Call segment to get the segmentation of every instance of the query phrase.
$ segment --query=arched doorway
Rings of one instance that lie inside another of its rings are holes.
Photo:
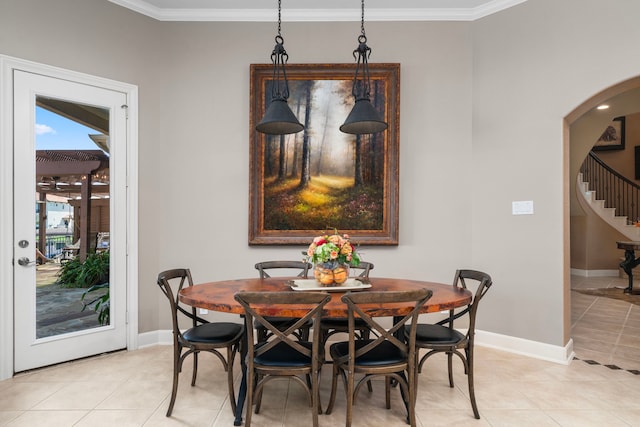
[[[565,225],[565,252],[568,268],[566,275],[564,294],[566,298],[564,314],[566,335],[574,340],[574,350],[578,358],[594,360],[603,364],[616,364],[616,359],[635,365],[619,367],[638,369],[640,362],[626,362],[624,356],[616,357],[618,342],[622,341],[624,320],[615,327],[617,331],[615,344],[598,341],[608,336],[605,328],[595,329],[590,333],[588,328],[580,328],[584,323],[578,324],[589,310],[600,310],[599,316],[609,315],[603,311],[603,307],[609,307],[616,310],[630,310],[631,304],[616,304],[604,297],[598,302],[597,298],[585,299],[582,292],[572,292],[572,283],[578,288],[586,286],[612,286],[618,283],[624,283],[626,279],[616,277],[618,260],[623,254],[617,247],[616,240],[627,240],[601,220],[578,201],[580,195],[577,180],[581,165],[587,157],[598,138],[615,117],[634,117],[637,123],[640,110],[640,76],[625,81],[605,89],[585,101],[565,117],[565,184],[568,188],[568,202],[569,207]],[[638,138],[627,138],[627,152],[633,153],[634,145],[638,145]],[[625,312],[611,313],[611,318],[625,319]],[[594,253],[607,251],[608,257],[599,256],[593,257]],[[607,109],[596,109],[603,104],[609,105]],[[591,351],[588,344],[592,345],[600,351]],[[585,337],[587,333],[593,334],[588,341]],[[592,307],[581,307],[586,303],[592,304]],[[607,237],[602,237],[603,230]]]

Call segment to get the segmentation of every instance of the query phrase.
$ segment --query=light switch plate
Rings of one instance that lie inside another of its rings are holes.
[[[534,213],[533,201],[512,201],[512,215],[533,215]]]

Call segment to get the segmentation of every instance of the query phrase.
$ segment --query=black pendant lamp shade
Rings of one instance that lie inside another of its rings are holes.
[[[267,108],[264,116],[260,122],[256,125],[256,130],[262,133],[274,135],[282,135],[296,133],[304,129],[304,127],[297,119],[287,104],[287,100],[289,96],[288,82],[286,76],[285,65],[288,60],[288,55],[285,50],[283,44],[283,39],[281,35],[281,1],[278,1],[278,34],[275,38],[276,44],[272,52],[271,57],[273,65],[273,76],[271,90],[271,101]]]
[[[368,59],[371,53],[371,49],[367,46],[366,41],[367,41],[364,28],[364,0],[361,0],[362,9],[361,28],[361,34],[358,38],[359,45],[357,49],[353,51],[353,56],[357,59],[357,64],[352,89],[352,94],[355,100],[355,105],[342,126],[339,128],[342,132],[350,134],[371,134],[386,130],[389,125],[382,118],[380,114],[371,103],[370,96],[371,83],[370,82],[370,74],[368,64]]]
[[[304,129],[304,127],[297,119],[289,107],[285,98],[274,98],[268,106],[264,116],[260,122],[256,127],[256,130],[262,133],[274,135],[282,135],[296,133]]]
[[[383,121],[379,113],[371,103],[369,98],[357,99],[354,106],[344,123],[340,128],[343,133],[354,134],[373,134],[384,130],[388,127],[387,123]]]

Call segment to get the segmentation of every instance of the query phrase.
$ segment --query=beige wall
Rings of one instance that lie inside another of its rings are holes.
[[[570,233],[564,219],[568,214],[568,181],[575,180],[575,173],[562,175],[565,167],[563,118],[582,103],[605,88],[639,74],[640,60],[627,54],[632,45],[628,38],[640,35],[632,17],[640,16],[640,3],[626,1],[530,0],[522,4],[474,23],[473,74],[473,162],[479,173],[473,183],[472,264],[493,273],[496,285],[479,320],[481,327],[502,334],[556,344],[566,342],[568,317],[568,255],[565,242]],[[534,200],[535,210],[534,216],[511,216],[510,209],[512,200]],[[601,55],[626,58],[614,67],[604,61],[593,60]],[[583,152],[572,144],[568,151],[571,157],[578,156],[580,164],[588,149]],[[593,31],[608,22],[607,31]]]
[[[523,4],[475,22],[367,22],[368,45],[373,48],[372,62],[401,62],[400,197],[400,246],[363,248],[365,260],[376,263],[376,275],[408,277],[449,282],[456,268],[478,268],[493,274],[495,284],[478,321],[483,330],[561,346],[566,342],[563,230],[564,200],[562,119],[579,104],[604,87],[640,73],[640,57],[629,54],[640,34],[635,17],[640,16],[640,2],[617,0],[584,4],[584,0],[529,0]],[[165,306],[153,282],[159,270],[181,266],[190,266],[196,281],[255,275],[253,264],[261,259],[298,258],[300,247],[248,247],[247,242],[248,177],[249,63],[267,63],[273,45],[274,23],[157,22],[102,0],[3,0],[0,4],[0,53],[139,85],[140,207],[139,323],[141,332],[170,328]],[[352,23],[283,23],[283,35],[291,63],[351,62],[359,25]],[[534,200],[534,216],[511,216],[513,200]],[[592,30],[604,22],[616,22],[605,32]],[[627,58],[614,64],[594,58]]]
[[[571,216],[571,269],[583,270],[588,274],[597,270],[618,270],[621,261],[623,256],[623,251],[617,248],[616,241],[627,240],[629,239],[602,220],[594,212],[590,212],[585,215]]]

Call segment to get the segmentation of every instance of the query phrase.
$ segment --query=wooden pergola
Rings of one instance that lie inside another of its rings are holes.
[[[80,218],[76,218],[76,225],[80,225],[79,230],[80,245],[79,254],[81,260],[85,260],[92,240],[90,235],[91,225],[91,198],[97,196],[105,196],[109,194],[109,158],[102,150],[36,150],[36,191],[40,202],[46,202],[48,193],[69,198],[75,195],[80,196]],[[39,247],[43,248],[46,241],[46,209],[40,209],[39,216]],[[99,176],[99,180],[94,179]]]

